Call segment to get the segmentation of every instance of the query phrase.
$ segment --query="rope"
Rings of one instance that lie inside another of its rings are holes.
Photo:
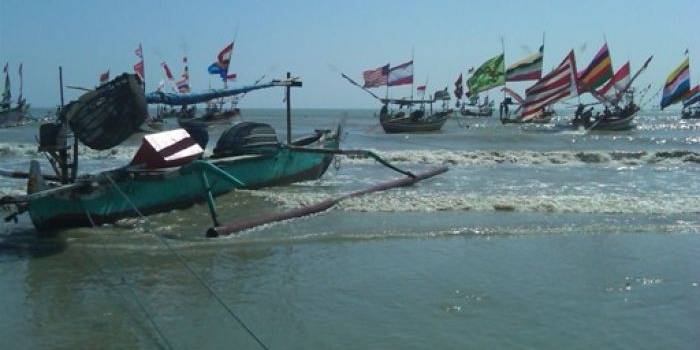
[[[242,320],[218,295],[191,267],[181,255],[177,253],[165,239],[160,235],[156,233],[152,233],[179,261],[186,269],[191,274],[195,277],[201,286],[205,288],[239,325],[255,340],[262,349],[267,350],[269,349]],[[145,219],[143,215],[123,191],[118,186],[106,172],[105,176],[115,188],[125,199],[132,207],[138,215]]]
[[[114,261],[117,261],[118,272],[122,281],[127,287],[131,294],[133,299],[144,314],[159,336],[165,344],[167,349],[173,349],[173,347],[160,328],[153,317],[148,311],[143,303],[141,302],[132,286],[126,280],[122,263],[115,257]],[[116,285],[109,281],[103,268],[92,258],[87,253],[83,251],[83,257],[90,261],[90,265],[96,266],[97,270],[108,287],[114,290],[117,290]],[[85,212],[85,213],[94,229],[96,226],[89,212],[83,207],[82,202],[80,202],[81,207]],[[122,299],[127,300],[125,296],[121,293],[118,293]],[[107,250],[106,244],[103,243],[103,249]]]

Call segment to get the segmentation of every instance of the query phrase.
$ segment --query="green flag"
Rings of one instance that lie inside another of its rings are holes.
[[[488,60],[479,67],[467,81],[467,84],[469,89],[468,94],[473,95],[500,85],[504,85],[505,81],[505,76],[504,55],[502,54]]]

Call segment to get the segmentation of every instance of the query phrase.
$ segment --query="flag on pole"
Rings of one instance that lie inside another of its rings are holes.
[[[458,78],[455,82],[455,88],[454,93],[457,100],[460,100],[463,96],[463,77],[461,73],[460,74]]]
[[[141,60],[132,67],[141,80],[145,82],[145,71],[143,55],[142,45],[140,42],[138,47],[135,51],[136,56]]]
[[[674,70],[671,73],[668,77],[664,86],[661,104],[662,111],[666,107],[681,101],[690,88],[689,59],[686,57],[682,63]]]
[[[217,56],[217,60],[208,67],[208,72],[211,74],[218,74],[225,82],[228,78],[228,71],[234,45],[233,41],[223,49]]]
[[[100,84],[101,85],[109,81],[110,70],[108,68],[108,70],[100,74],[99,80]]]
[[[390,86],[397,86],[411,84],[413,83],[413,61],[410,61],[395,67],[392,67],[389,71],[387,84]]]
[[[388,81],[389,71],[390,64],[383,65],[384,66],[374,69],[364,71],[363,74],[364,83],[363,88],[370,88],[382,86],[387,85]]]
[[[555,103],[567,97],[576,96],[578,92],[577,81],[577,74],[575,58],[573,49],[557,67],[541,79],[531,87],[526,90],[526,97],[523,105],[522,116],[525,120],[533,118],[547,106]]]
[[[501,54],[488,60],[475,70],[471,77],[467,81],[467,85],[469,89],[469,95],[472,96],[479,93],[504,84],[505,82],[504,54]]]
[[[173,80],[174,79],[173,75],[166,62],[164,61],[160,63],[163,68],[166,76],[169,80]]]
[[[425,85],[419,85],[421,86],[417,86],[417,88],[416,88],[418,96],[422,99],[424,98],[426,91],[427,86]]]
[[[624,92],[623,90],[629,85],[630,79],[630,66],[629,61],[620,67],[611,80],[609,80],[607,84],[598,90],[599,94],[606,97],[609,100],[617,100],[619,96]]]
[[[696,85],[695,87],[688,92],[683,100],[683,104],[685,108],[693,104],[700,102],[700,85]]]
[[[543,46],[540,46],[538,52],[524,58],[509,66],[506,71],[506,81],[513,82],[520,81],[537,80],[541,78],[543,61]]]
[[[579,93],[596,89],[602,86],[613,77],[613,72],[610,54],[606,43],[598,52],[586,69],[578,73],[578,77]]]

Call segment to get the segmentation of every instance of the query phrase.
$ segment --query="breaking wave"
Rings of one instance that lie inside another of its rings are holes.
[[[654,151],[650,152],[644,151],[459,151],[436,149],[428,150],[375,151],[390,162],[424,164],[475,165],[513,164],[532,165],[593,164],[634,165],[675,164],[700,164],[700,152],[685,150]],[[349,159],[349,164],[370,164],[374,160],[366,159]]]
[[[365,212],[423,212],[446,211],[510,211],[556,213],[595,213],[616,214],[620,213],[665,214],[700,213],[700,197],[671,195],[665,196],[634,196],[618,194],[558,195],[489,195],[470,193],[428,193],[418,190],[396,190],[343,200],[337,208],[348,211]],[[286,193],[278,191],[257,190],[249,192],[253,195],[262,197],[285,208],[294,208],[327,199],[327,195],[315,192],[301,193]]]

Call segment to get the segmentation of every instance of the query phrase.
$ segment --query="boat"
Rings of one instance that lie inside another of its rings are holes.
[[[1,100],[0,101],[0,127],[5,127],[16,126],[25,124],[29,121],[28,116],[29,106],[22,94],[23,86],[22,63],[19,67],[19,92],[16,104],[13,107],[11,99],[11,88],[8,67],[8,63],[4,67],[4,87]]]
[[[461,116],[478,117],[491,117],[493,113],[493,101],[489,101],[488,96],[487,96],[482,104],[478,104],[478,95],[475,103],[465,103],[461,105],[460,112]]]
[[[364,83],[362,86],[342,72],[341,76],[353,85],[368,93],[382,104],[379,114],[379,121],[385,133],[411,133],[434,132],[440,131],[445,122],[455,113],[448,105],[450,98],[447,88],[435,92],[432,98],[413,100],[413,60],[391,68],[390,64],[363,72]],[[407,99],[389,98],[389,87],[411,84],[411,97]],[[386,85],[386,98],[381,98],[368,89]],[[440,100],[441,107],[436,111],[432,106]],[[420,92],[424,94],[426,87],[420,86]],[[389,106],[398,106],[398,110],[394,110]]]
[[[631,99],[625,106],[621,108],[616,105],[611,109],[606,107],[603,112],[593,116],[592,108],[585,111],[584,104],[580,104],[576,111],[570,125],[576,128],[583,128],[587,130],[594,130],[617,131],[631,130],[636,126],[632,123],[639,108]]]
[[[695,87],[686,93],[683,102],[683,107],[681,111],[681,119],[700,119],[700,85],[696,85]]]
[[[684,119],[700,119],[700,106],[696,106],[692,107],[687,107],[682,110],[681,114],[681,118]]]
[[[445,122],[452,116],[454,110],[444,107],[438,111],[434,111],[432,106],[436,99],[427,101],[421,100],[395,100],[383,99],[384,104],[380,110],[379,117],[380,123],[383,129],[387,133],[411,133],[434,132],[440,131]],[[400,106],[400,110],[392,112],[388,106],[392,104]],[[416,105],[420,105],[416,110],[411,108]],[[426,104],[430,106],[426,111]],[[406,112],[402,109],[406,106]]]
[[[288,112],[290,104],[290,88],[301,86],[301,81],[287,74],[287,78],[249,87],[211,91],[199,94],[167,94],[160,92],[144,95],[142,82],[138,76],[125,73],[61,108],[55,121],[40,126],[39,149],[49,156],[56,175],[43,175],[37,160],[32,160],[29,172],[0,172],[0,174],[28,179],[27,195],[0,199],[0,205],[14,205],[16,210],[9,219],[27,211],[35,227],[40,232],[72,227],[94,226],[132,217],[141,217],[178,208],[185,208],[199,202],[207,202],[214,228],[220,226],[213,198],[237,189],[254,189],[316,179],[323,175],[337,154],[373,157],[383,164],[412,178],[412,183],[425,178],[425,174],[413,174],[394,167],[370,151],[348,151],[339,149],[341,130],[317,130],[311,135],[295,140],[291,140],[291,115],[287,114],[287,143],[279,142],[274,129],[267,124],[248,122],[233,125],[221,135],[210,157],[203,156],[208,137],[204,140],[181,129],[144,136],[141,146],[129,164],[119,168],[78,176],[78,142],[94,149],[107,149],[118,145],[132,135],[148,117],[147,103],[174,104],[193,103],[274,86],[283,86],[287,92]],[[445,172],[446,167],[428,175]]]

